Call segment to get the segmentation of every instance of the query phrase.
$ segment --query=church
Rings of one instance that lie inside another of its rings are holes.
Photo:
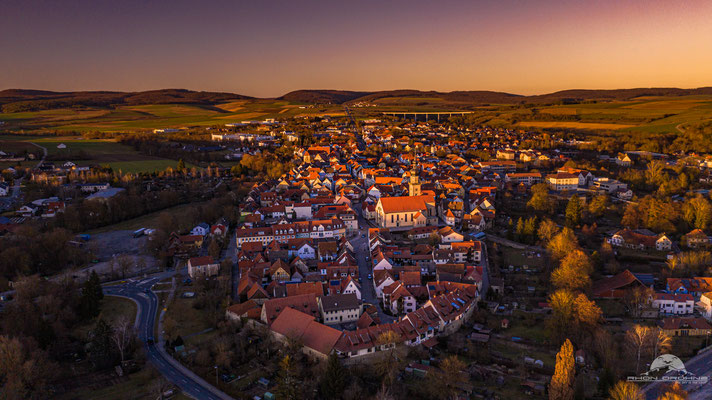
[[[388,228],[395,231],[402,230],[408,230],[417,227],[421,227],[431,224],[437,224],[435,201],[434,195],[422,195],[420,182],[415,167],[410,171],[409,186],[409,196],[395,197],[381,197],[376,206],[376,221],[379,227],[384,228]]]

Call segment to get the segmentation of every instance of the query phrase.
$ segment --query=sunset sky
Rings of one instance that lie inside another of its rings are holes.
[[[602,0],[537,1],[527,0],[458,1],[299,1],[69,0],[0,0],[0,89],[19,88],[58,90],[141,90],[171,88],[232,92],[261,97],[278,96],[295,89],[384,90],[388,89],[455,90],[494,90],[525,94],[545,93],[570,88],[690,87],[712,86],[712,1]]]

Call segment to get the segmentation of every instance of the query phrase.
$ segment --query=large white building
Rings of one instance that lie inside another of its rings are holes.
[[[694,310],[694,299],[692,295],[688,294],[655,293],[652,303],[653,307],[658,308],[661,314],[675,314],[677,315],[692,314]]]

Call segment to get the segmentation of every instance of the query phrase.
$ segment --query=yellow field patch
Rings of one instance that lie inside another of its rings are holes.
[[[684,110],[688,110],[700,105],[708,104],[711,102],[697,99],[692,99],[688,100],[673,100],[655,101],[625,106],[622,108],[653,110],[673,110],[677,111]]]
[[[245,120],[257,119],[258,118],[262,116],[267,115],[266,113],[258,113],[255,112],[251,113],[244,113],[228,115],[222,115],[215,118],[225,120],[227,119],[232,120],[234,120],[234,122],[239,122]]]
[[[219,104],[215,106],[219,108],[227,111],[234,112],[244,109],[245,103],[246,105],[247,100],[238,100],[236,101],[235,101]]]
[[[559,115],[576,115],[577,113],[577,109],[575,108],[561,107],[552,107],[550,108],[544,108],[539,110],[540,113],[543,113]]]
[[[122,107],[122,109],[149,113],[158,117],[178,117],[198,115],[208,115],[217,113],[217,111],[205,109],[199,107],[187,105],[181,105],[167,104],[165,105],[161,104],[159,105],[143,105]]]
[[[637,125],[602,123],[586,123],[571,121],[524,121],[517,124],[519,126],[546,128],[560,128],[583,129],[607,129],[614,130],[632,127]]]

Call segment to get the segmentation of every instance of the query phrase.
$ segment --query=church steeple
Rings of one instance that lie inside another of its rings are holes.
[[[409,189],[409,196],[421,196],[421,185],[419,181],[419,178],[417,170],[416,161],[416,157],[415,152],[413,156],[412,168],[410,172]]]

